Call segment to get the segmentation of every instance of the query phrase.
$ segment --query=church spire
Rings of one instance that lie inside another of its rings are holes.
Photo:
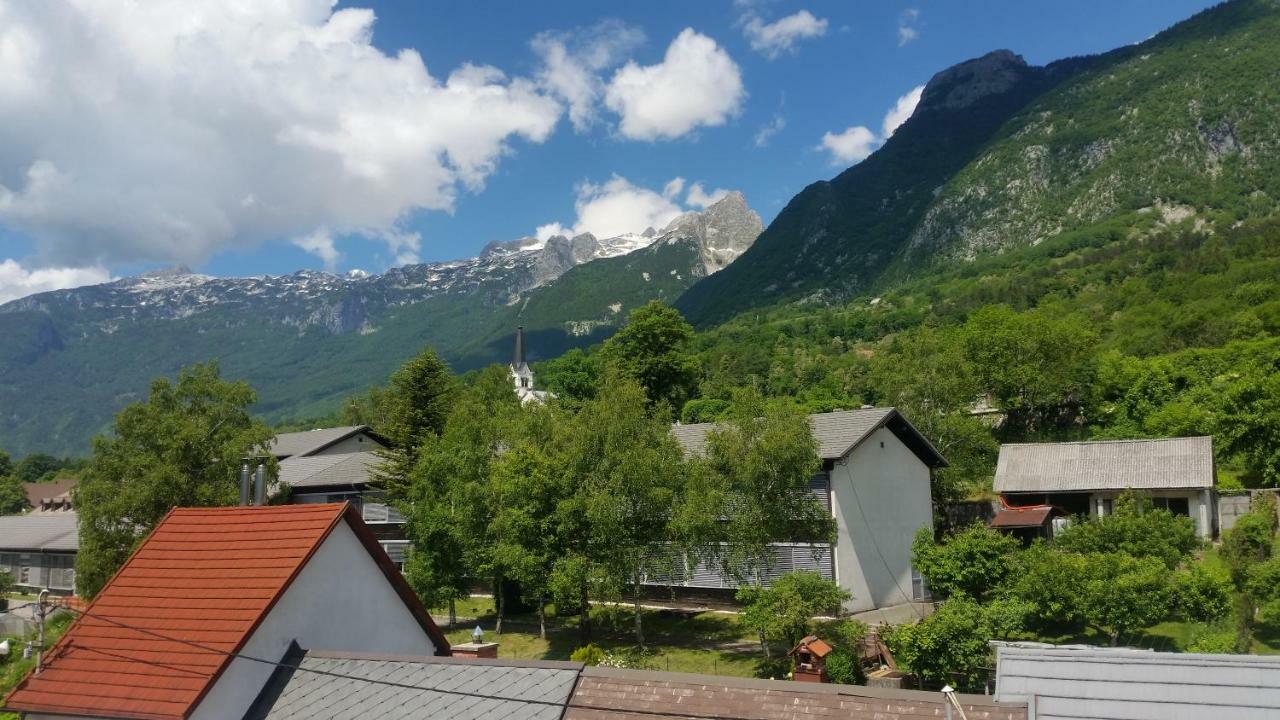
[[[513,368],[519,368],[525,364],[524,342],[523,331],[523,326],[518,326],[516,331],[513,358],[511,363]]]

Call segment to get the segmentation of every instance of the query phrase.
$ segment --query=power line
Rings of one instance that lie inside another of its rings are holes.
[[[162,640],[181,644],[206,652],[226,657],[235,658],[289,670],[401,689],[501,702],[511,702],[565,709],[571,707],[572,697],[563,702],[533,699],[499,697],[464,691],[440,689],[365,677],[301,666],[223,650],[196,642],[170,636],[148,629],[135,626],[80,609],[63,606],[74,613]],[[708,718],[715,720],[755,720],[759,719],[732,715],[695,715],[656,710],[609,708],[597,706],[581,706],[592,711],[619,714],[697,720]],[[171,670],[179,669],[170,665],[73,644],[76,648],[150,666]]]

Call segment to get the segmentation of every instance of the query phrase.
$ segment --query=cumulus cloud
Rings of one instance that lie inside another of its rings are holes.
[[[111,279],[109,272],[105,268],[91,267],[58,267],[29,270],[11,258],[0,261],[0,304],[32,294],[54,290],[103,283]]]
[[[322,226],[335,236],[356,233],[385,242],[398,257],[415,257],[420,239],[400,233],[397,223],[414,209],[450,210],[459,192],[477,191],[516,141],[543,142],[554,129],[563,107],[532,79],[509,78],[493,67],[463,65],[445,76],[433,75],[413,49],[387,55],[372,44],[374,12],[356,7],[333,11],[332,0],[298,0],[288,3],[11,3],[0,0],[0,199],[0,222],[34,237],[39,261],[52,266],[153,262],[200,262],[221,249],[283,238],[305,238]]]
[[[571,227],[558,222],[548,223],[537,227],[535,234],[541,241],[555,235],[574,236],[588,231],[600,239],[631,233],[638,233],[650,228],[661,230],[682,214],[691,210],[701,210],[723,198],[729,192],[721,187],[708,192],[700,181],[688,185],[683,177],[676,177],[664,184],[661,191],[637,185],[622,176],[616,174],[603,183],[585,182],[577,186],[575,205],[577,220]]]
[[[570,121],[577,132],[591,127],[598,115],[598,107],[605,90],[605,84],[599,73],[621,64],[625,57],[644,42],[645,36],[642,30],[615,20],[607,20],[589,28],[582,28],[569,32],[544,32],[535,37],[530,44],[543,61],[543,67],[538,74],[538,81],[542,86],[567,104]]]
[[[292,244],[317,257],[323,262],[325,269],[331,272],[335,270],[342,254],[337,250],[332,236],[327,229],[321,228],[305,236],[293,239]]]
[[[899,47],[903,46],[919,37],[918,29],[914,26],[920,15],[918,8],[910,8],[903,11],[901,15],[898,29]]]
[[[744,33],[753,49],[771,59],[775,59],[786,52],[794,52],[796,43],[801,40],[821,37],[826,33],[829,21],[817,17],[807,10],[802,10],[767,24],[759,15],[748,13],[743,19],[742,25]]]
[[[648,141],[678,138],[702,126],[720,126],[739,110],[746,95],[739,67],[713,39],[686,27],[669,45],[662,62],[644,67],[631,60],[614,74],[605,91],[605,105],[620,117],[618,130],[621,136],[631,139]]]
[[[844,165],[855,164],[866,158],[889,138],[913,113],[920,100],[924,86],[918,86],[899,98],[886,113],[881,124],[881,136],[864,126],[851,126],[838,133],[828,132],[824,134],[817,149],[828,152],[832,165]]]
[[[859,162],[869,156],[879,144],[879,139],[874,133],[864,126],[852,126],[839,133],[826,132],[823,136],[819,148],[830,152],[832,164],[853,164]]]
[[[895,104],[886,114],[882,123],[882,137],[886,139],[894,133],[898,127],[912,115],[921,98],[925,86],[921,85],[916,87],[898,99]]]

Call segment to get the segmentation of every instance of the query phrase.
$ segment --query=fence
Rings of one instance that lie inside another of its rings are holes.
[[[1262,494],[1268,494],[1276,496],[1278,491],[1274,489],[1255,489],[1240,492],[1240,494],[1220,495],[1218,499],[1218,514],[1219,532],[1224,532],[1232,528],[1238,518],[1248,512],[1253,498]]]

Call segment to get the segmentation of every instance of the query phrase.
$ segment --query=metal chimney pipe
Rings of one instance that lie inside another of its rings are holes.
[[[240,475],[240,500],[239,505],[246,506],[250,504],[250,476],[249,463],[246,459],[242,464]]]
[[[266,486],[265,463],[261,461],[257,467],[256,476],[255,499],[254,504],[261,506],[266,504]]]

